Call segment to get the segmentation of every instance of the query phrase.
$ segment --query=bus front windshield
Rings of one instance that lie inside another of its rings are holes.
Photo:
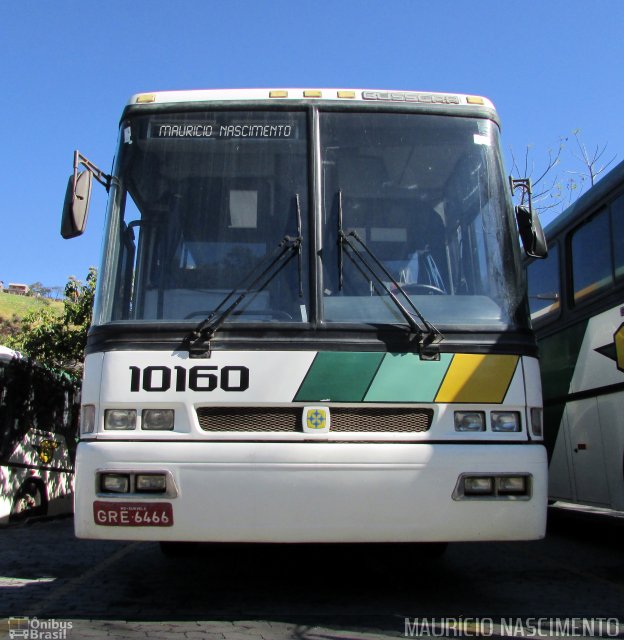
[[[121,143],[110,200],[106,242],[95,319],[95,323],[145,321],[199,322],[213,313],[236,286],[247,294],[225,323],[325,323],[329,326],[350,325],[406,324],[406,319],[392,297],[407,295],[423,315],[440,329],[507,330],[527,327],[527,311],[521,284],[519,250],[500,158],[497,125],[486,119],[427,114],[320,111],[318,151],[312,154],[307,111],[197,111],[185,113],[141,115],[122,123]],[[250,286],[284,240],[301,234],[301,254],[286,261],[267,283]],[[322,301],[312,318],[312,295]],[[308,203],[308,195],[320,193],[320,202]],[[312,174],[318,177],[317,185],[308,184]],[[370,268],[361,261],[358,253],[367,257]]]
[[[121,145],[109,207],[109,220],[96,321],[186,321],[198,323],[219,307],[233,290],[247,293],[243,301],[228,318],[228,322],[307,322],[308,307],[308,246],[301,245],[301,257],[283,262],[269,283],[253,281],[280,251],[285,237],[308,237],[307,119],[305,113],[229,111],[140,116],[122,124]]]
[[[479,326],[497,328],[526,324],[526,309],[521,291],[518,244],[500,160],[497,126],[489,120],[431,115],[326,113],[321,119],[323,174],[324,283],[325,319],[332,322],[401,322],[401,315],[386,290],[405,291],[425,317],[439,327]],[[358,258],[357,251],[365,256],[368,249],[386,268],[377,279]],[[352,240],[353,248],[337,245],[334,236],[339,225]]]

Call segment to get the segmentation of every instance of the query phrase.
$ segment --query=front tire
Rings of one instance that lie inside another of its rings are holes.
[[[47,500],[42,485],[34,480],[27,480],[20,488],[14,499],[9,520],[11,522],[18,522],[23,521],[29,518],[46,516],[47,512]]]

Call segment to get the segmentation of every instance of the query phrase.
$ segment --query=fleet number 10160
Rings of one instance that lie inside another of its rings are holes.
[[[227,366],[220,368],[216,366],[199,365],[189,368],[178,366],[172,368],[165,366],[150,366],[144,367],[130,366],[130,388],[131,392],[145,391],[150,392],[164,392],[172,388],[176,391],[182,392],[188,390],[199,392],[211,392],[218,388],[227,392],[242,392],[249,388],[249,368],[242,366]]]

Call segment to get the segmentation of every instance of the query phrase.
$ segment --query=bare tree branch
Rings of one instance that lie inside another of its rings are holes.
[[[594,185],[598,178],[616,160],[616,153],[607,161],[603,160],[608,144],[589,149],[582,139],[580,128],[572,131],[575,141],[576,151],[571,150],[564,155],[569,137],[561,136],[557,150],[548,149],[547,158],[540,170],[536,171],[535,163],[531,157],[532,145],[526,145],[523,161],[523,170],[521,170],[515,155],[511,149],[512,176],[530,178],[533,190],[532,201],[538,213],[559,209],[559,213],[575,200],[588,188]],[[569,163],[567,155],[581,165],[580,170],[572,166],[564,167]],[[514,194],[520,204],[525,204],[526,192],[520,195]],[[537,172],[537,178],[533,177]]]

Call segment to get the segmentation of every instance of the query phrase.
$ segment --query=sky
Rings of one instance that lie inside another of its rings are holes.
[[[30,284],[38,281],[49,287],[64,286],[69,276],[85,279],[90,265],[99,266],[107,194],[94,182],[88,229],[83,237],[66,241],[59,236],[60,215],[75,148],[104,170],[110,172],[121,112],[131,94],[158,90],[263,87],[336,87],[453,92],[484,95],[494,102],[501,118],[507,171],[511,168],[511,153],[522,159],[528,147],[535,177],[562,138],[568,137],[559,171],[578,170],[573,132],[578,129],[588,148],[608,146],[604,158],[624,161],[622,64],[624,60],[624,0],[285,0],[109,0],[105,3],[68,0],[0,0],[0,80],[4,88],[0,106],[0,281]]]

